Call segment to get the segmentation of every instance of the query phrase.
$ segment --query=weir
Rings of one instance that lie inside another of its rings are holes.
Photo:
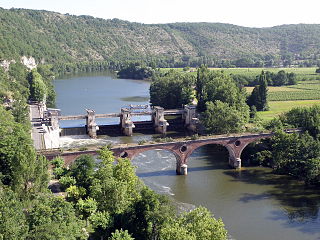
[[[95,138],[99,135],[118,134],[116,135],[122,134],[127,136],[131,136],[135,130],[140,131],[151,130],[162,135],[166,135],[168,128],[176,130],[179,129],[186,129],[193,132],[197,132],[198,120],[195,106],[189,105],[186,106],[182,109],[177,109],[165,110],[164,108],[157,106],[151,107],[148,105],[131,105],[121,108],[120,113],[116,113],[96,114],[93,109],[86,109],[86,114],[80,115],[61,116],[61,109],[52,109],[48,108],[43,104],[33,104],[34,108],[39,110],[37,114],[41,116],[38,120],[38,124],[43,125],[48,129],[55,131],[54,138],[53,140],[51,136],[51,141],[56,143],[51,147],[47,144],[37,145],[36,149],[41,150],[50,149],[59,147],[59,140],[60,136],[88,134],[91,138]],[[86,127],[60,128],[59,120],[86,120]],[[97,118],[120,118],[120,124],[98,125],[96,121]],[[135,116],[151,116],[151,121],[146,121],[134,122],[131,118]],[[174,116],[173,119],[167,120],[165,116]],[[45,132],[43,136],[47,135]]]
[[[59,120],[75,120],[86,119],[86,132],[91,138],[95,138],[101,134],[106,134],[107,129],[115,130],[117,125],[103,125],[99,126],[96,122],[96,118],[120,118],[120,125],[118,125],[122,134],[128,136],[132,136],[133,133],[136,126],[132,119],[133,116],[151,116],[152,122],[148,121],[143,121],[137,122],[139,129],[150,129],[150,123],[152,123],[152,127],[155,132],[165,135],[168,129],[169,122],[164,116],[180,116],[182,127],[188,129],[189,131],[196,132],[198,122],[197,115],[195,106],[188,105],[181,109],[164,110],[163,107],[155,106],[148,110],[148,105],[131,105],[128,107],[121,108],[121,113],[96,114],[94,110],[86,108],[87,114],[83,115],[78,115],[62,116],[59,114],[53,115],[49,110],[48,117],[48,121],[55,124],[55,126],[59,128]],[[66,135],[70,132],[77,132],[77,131],[62,131],[62,135]],[[178,121],[171,120],[175,125],[179,125]],[[78,129],[81,134],[84,131]],[[101,128],[103,131],[99,132]]]

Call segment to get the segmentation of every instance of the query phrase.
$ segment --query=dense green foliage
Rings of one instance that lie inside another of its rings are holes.
[[[117,74],[119,78],[130,79],[136,79],[141,80],[150,79],[155,75],[156,71],[155,69],[150,67],[144,66],[142,66],[138,63],[130,63],[129,65],[121,69]]]
[[[41,192],[46,190],[48,181],[47,164],[47,160],[41,157],[37,157],[30,137],[29,129],[20,123],[15,122],[13,116],[0,105],[0,172],[1,180],[3,184],[11,186],[15,191],[23,196],[28,196],[37,192]]]
[[[206,128],[210,133],[221,134],[240,132],[244,129],[244,125],[247,119],[242,116],[236,108],[235,106],[231,106],[227,103],[218,100],[213,102],[207,102],[206,111],[202,115],[201,119]]]
[[[149,24],[132,23],[117,19],[107,20],[85,16],[74,16],[45,11],[18,9],[5,10],[1,8],[0,35],[4,37],[0,38],[0,59],[18,59],[22,56],[33,56],[40,63],[61,63],[59,68],[63,72],[71,71],[77,65],[65,63],[78,63],[83,62],[95,64],[94,69],[103,67],[103,65],[98,66],[97,62],[106,62],[116,66],[119,62],[131,60],[153,63],[158,67],[179,67],[190,66],[195,67],[204,64],[217,67],[263,67],[300,65],[305,66],[315,65],[319,62],[320,36],[320,25],[309,25],[305,24],[293,25],[286,25],[269,28],[248,28],[228,24],[214,23],[197,23]],[[91,70],[90,64],[80,65],[82,69]]]
[[[287,134],[280,131],[270,140],[264,140],[263,142],[267,148],[260,152],[256,153],[256,159],[260,162],[272,166],[276,173],[291,175],[307,183],[320,184],[320,143],[318,139],[315,139],[307,133],[299,134]]]
[[[297,84],[297,76],[296,74],[292,72],[288,73],[281,69],[278,73],[274,73],[269,71],[264,71],[266,81],[269,86],[276,86],[293,85]],[[240,85],[245,86],[252,86],[259,85],[260,83],[260,76],[262,75],[253,76],[242,74],[231,74],[232,78]]]
[[[259,84],[255,86],[250,96],[248,97],[247,102],[250,107],[254,106],[257,111],[264,111],[268,110],[267,95],[267,91],[268,91],[267,87],[267,83],[266,76],[264,72],[262,72],[259,79]]]
[[[179,73],[173,70],[172,70],[161,76],[155,76],[150,86],[150,101],[153,106],[160,106],[166,109],[180,108],[184,105],[191,103],[193,99],[193,91],[192,87],[194,82],[194,77],[191,75]]]
[[[320,134],[320,107],[319,105],[315,105],[309,108],[294,108],[281,116],[280,115],[280,120],[283,126],[284,125],[291,126],[296,128],[300,128],[304,130],[304,131],[308,131],[314,138],[318,138],[319,140]]]
[[[30,99],[34,101],[41,102],[46,102],[47,93],[47,89],[45,84],[42,79],[42,76],[34,69],[29,73],[29,77],[28,77],[30,84]]]
[[[18,199],[15,193],[10,190],[6,190],[2,188],[2,184],[0,182],[0,239],[7,239],[11,240],[16,239],[25,239],[28,234],[28,227],[25,214],[22,212],[23,205]]]
[[[252,157],[260,163],[272,166],[277,173],[292,175],[293,176],[308,183],[316,184],[320,184],[320,140],[319,136],[320,130],[320,107],[317,105],[307,108],[295,108],[274,119],[267,124],[267,129],[276,131],[276,135],[270,139],[264,140],[262,142],[263,150],[261,151],[257,148]],[[288,134],[283,132],[283,129],[289,127],[300,128],[304,133],[296,133]]]
[[[218,71],[210,71],[207,67],[203,66],[198,69],[196,84],[195,83],[196,96],[198,103],[197,107],[200,112],[204,112],[201,117],[202,121],[209,132],[219,134],[221,133],[238,132],[242,130],[249,117],[249,108],[246,102],[246,94],[244,90],[239,88],[230,76]]]
[[[212,217],[209,211],[203,208],[196,209],[182,216],[175,215],[175,209],[167,197],[158,194],[143,185],[135,174],[135,170],[128,159],[117,159],[115,164],[115,158],[110,150],[105,148],[100,151],[100,158],[102,161],[96,165],[93,165],[93,157],[86,155],[81,156],[71,165],[70,170],[65,169],[60,181],[66,176],[73,176],[75,181],[73,186],[67,188],[67,200],[74,203],[77,216],[86,222],[86,231],[88,231],[93,239],[105,238],[114,239],[168,239],[166,229],[174,227],[179,223],[189,224],[188,234],[193,235],[193,239],[204,239],[201,237],[205,235],[211,239],[226,239],[226,231],[221,220],[217,220]],[[68,191],[71,188],[78,190],[83,188],[83,194],[79,194],[75,198],[75,191]],[[61,162],[59,158],[53,161],[55,168],[61,168]],[[202,227],[201,231],[194,223]]]

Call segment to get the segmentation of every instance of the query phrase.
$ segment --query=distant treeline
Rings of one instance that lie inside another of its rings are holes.
[[[283,70],[282,70],[277,73],[269,72],[271,71],[266,71],[265,74],[268,85],[269,86],[276,86],[293,85],[297,84],[297,78],[295,73],[288,73]],[[257,76],[249,76],[238,74],[236,75],[231,75],[234,80],[240,85],[245,86],[254,86],[259,84],[259,75]]]

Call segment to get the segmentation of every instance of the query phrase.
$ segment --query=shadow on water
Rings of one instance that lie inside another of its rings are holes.
[[[240,170],[230,169],[227,164],[228,162],[228,152],[224,147],[216,145],[209,145],[201,148],[201,151],[196,150],[189,161],[197,160],[197,159],[202,157],[207,167],[201,167],[197,170],[222,170],[223,174],[231,177],[231,182],[238,182],[248,184],[260,185],[267,189],[261,193],[256,194],[252,193],[242,193],[238,201],[244,203],[248,203],[256,201],[262,201],[270,199],[274,199],[279,205],[281,209],[270,211],[271,215],[268,219],[276,221],[280,221],[284,228],[294,228],[303,233],[311,235],[320,234],[320,218],[319,214],[320,204],[320,189],[313,186],[306,186],[303,182],[295,180],[290,176],[274,174],[270,168],[260,167],[245,167]],[[192,173],[192,167],[187,170]]]
[[[172,176],[176,175],[176,171],[174,170],[162,170],[158,171],[149,172],[141,173],[137,173],[137,176],[141,178],[147,177],[164,176]],[[188,172],[204,171],[218,169],[213,166],[208,166],[206,167],[198,167],[188,168]]]
[[[315,187],[307,186],[302,182],[296,180],[289,176],[272,174],[271,169],[261,168],[246,168],[239,171],[226,171],[223,173],[230,176],[234,179],[231,181],[242,182],[247,184],[270,185],[271,189],[259,194],[244,193],[239,201],[246,203],[254,201],[259,201],[271,198],[277,200],[283,210],[275,210],[271,211],[271,220],[278,220],[282,221],[283,226],[287,228],[295,228],[304,233],[313,234],[320,234],[320,228],[319,210],[320,204],[320,189]]]

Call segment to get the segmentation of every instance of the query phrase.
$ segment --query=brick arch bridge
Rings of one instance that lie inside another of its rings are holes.
[[[241,154],[247,145],[260,139],[272,137],[275,133],[264,133],[260,134],[253,134],[240,136],[207,138],[207,139],[192,140],[180,142],[173,142],[156,144],[148,145],[141,145],[132,147],[122,148],[113,148],[114,155],[117,157],[126,157],[132,159],[140,153],[151,150],[165,150],[173,153],[176,158],[176,170],[177,174],[187,175],[187,171],[188,159],[193,152],[200,147],[211,144],[222,145],[228,150],[229,154],[229,165],[234,168],[241,168]]]
[[[191,154],[198,148],[205,145],[214,144],[221,145],[227,148],[229,155],[229,163],[231,167],[236,168],[241,168],[241,154],[247,145],[258,140],[272,137],[275,133],[261,133],[259,134],[250,134],[235,136],[215,136],[211,138],[173,142],[152,144],[130,146],[120,147],[115,147],[111,149],[116,157],[124,157],[132,159],[140,153],[151,150],[166,150],[174,154],[176,158],[176,170],[177,174],[183,175],[187,175],[187,169],[188,159]],[[83,154],[97,155],[97,150],[89,150],[91,151],[66,152],[59,155],[64,158],[66,164],[70,164],[79,156]],[[46,155],[49,159],[54,157],[54,155]],[[296,131],[285,131],[289,133]],[[60,154],[55,154],[56,156]]]

